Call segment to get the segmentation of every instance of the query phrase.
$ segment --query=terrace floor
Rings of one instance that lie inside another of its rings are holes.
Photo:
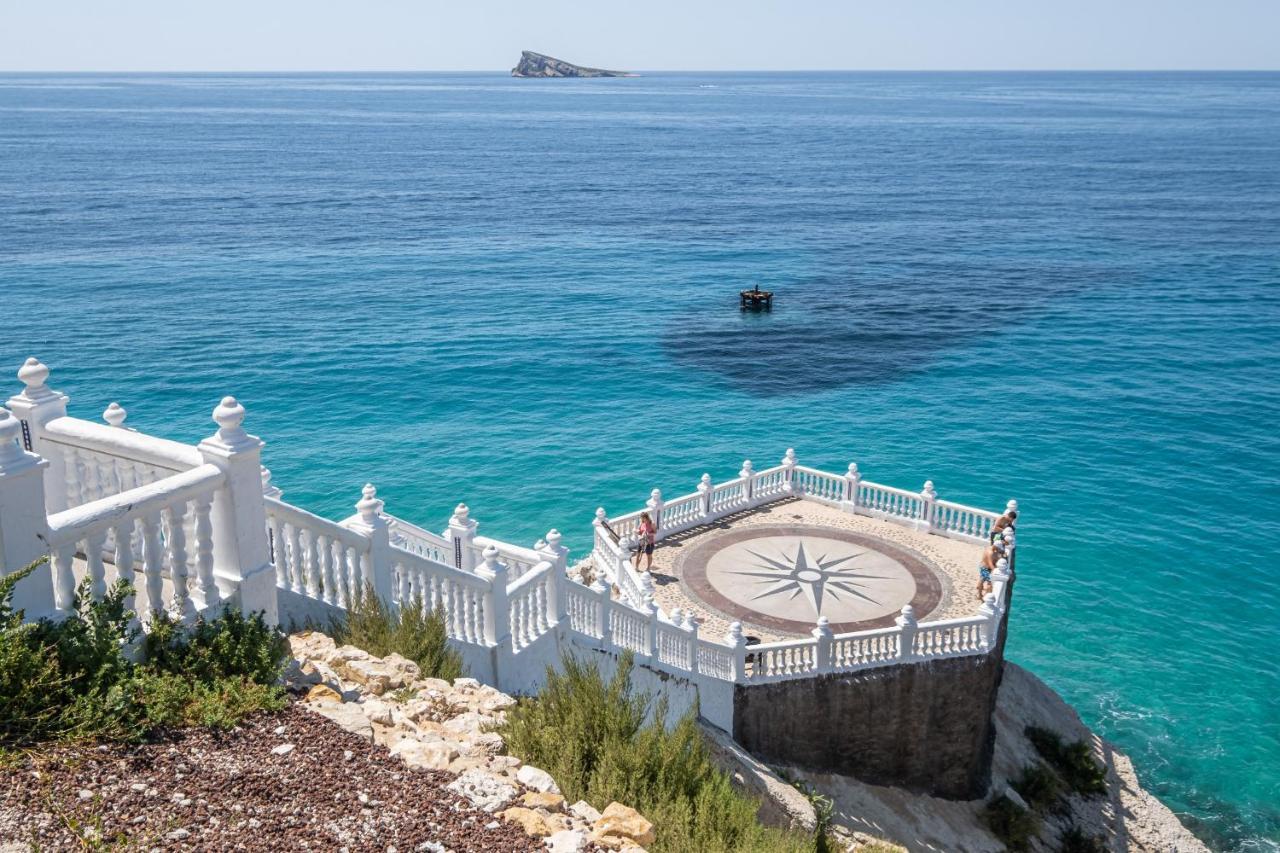
[[[921,533],[893,523],[855,515],[811,501],[789,499],[731,516],[661,541],[653,554],[655,600],[666,613],[677,608],[698,618],[703,636],[723,637],[732,621],[742,621],[744,633],[764,643],[809,635],[820,614],[827,617],[835,634],[891,626],[904,604],[911,604],[919,621],[971,616],[980,604],[975,590],[981,546]]]

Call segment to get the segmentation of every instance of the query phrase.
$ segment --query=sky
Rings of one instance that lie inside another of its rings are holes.
[[[1280,69],[1280,0],[774,0],[651,0],[623,2],[566,2],[562,0],[345,0],[0,0],[0,71],[86,71],[509,70],[525,48],[586,65],[632,70],[757,70]]]

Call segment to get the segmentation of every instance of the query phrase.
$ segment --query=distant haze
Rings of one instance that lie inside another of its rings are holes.
[[[9,0],[0,4],[0,70],[209,71],[376,70],[507,70],[526,48],[587,65],[633,70],[1004,69],[1275,69],[1280,67],[1280,3],[1275,0],[1082,0],[1071,4],[1021,0],[814,0],[784,3],[755,0],[666,0],[638,3],[584,3],[561,0],[484,0],[476,3],[382,0],[367,3],[329,0],[221,0],[207,4],[158,0]]]

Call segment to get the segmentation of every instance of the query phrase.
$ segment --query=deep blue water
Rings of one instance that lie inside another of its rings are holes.
[[[365,480],[376,482],[391,511],[437,528],[463,499],[489,534],[527,542],[556,525],[581,553],[595,505],[626,512],[656,486],[681,494],[706,470],[726,479],[747,456],[764,468],[793,445],[803,462],[840,470],[855,459],[870,479],[913,488],[932,477],[942,496],[995,508],[1016,496],[1025,511],[1009,653],[1066,695],[1089,723],[1133,756],[1143,780],[1218,850],[1280,850],[1280,486],[1280,74],[666,74],[626,80],[520,81],[498,75],[0,76],[0,365],[39,354],[83,418],[119,399],[133,426],[187,441],[202,438],[219,395],[240,395],[285,497],[336,518],[348,514]],[[771,316],[739,315],[735,291],[757,281],[779,293]]]

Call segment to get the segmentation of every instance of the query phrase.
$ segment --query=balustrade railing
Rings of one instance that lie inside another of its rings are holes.
[[[390,556],[394,576],[396,580],[394,602],[397,606],[408,607],[416,603],[428,611],[439,610],[444,614],[448,635],[465,643],[487,644],[486,623],[493,625],[493,617],[486,606],[490,585],[485,579],[401,549],[393,548]]]
[[[265,504],[277,586],[321,600],[331,605],[346,609],[372,582],[372,572],[367,558],[371,545],[369,537],[277,499],[267,497]]]

